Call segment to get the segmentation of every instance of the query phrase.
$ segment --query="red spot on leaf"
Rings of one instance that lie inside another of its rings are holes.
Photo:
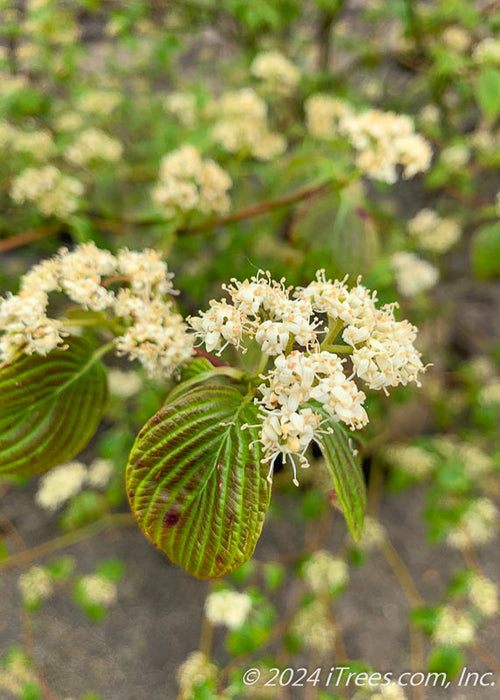
[[[180,511],[176,508],[172,506],[163,517],[163,524],[169,527],[175,526],[179,521],[181,516]]]

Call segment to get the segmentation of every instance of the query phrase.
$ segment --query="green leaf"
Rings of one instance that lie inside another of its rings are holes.
[[[485,116],[494,119],[500,114],[500,70],[490,67],[486,67],[480,72],[476,85],[476,96],[480,107]]]
[[[85,490],[73,497],[69,505],[62,515],[59,521],[61,528],[65,530],[72,530],[97,520],[105,514],[109,509],[108,503],[105,497],[101,494]]]
[[[294,241],[302,247],[318,264],[328,256],[329,260],[329,270],[338,277],[342,277],[346,274],[358,275],[367,273],[371,270],[379,255],[380,247],[378,235],[372,220],[363,207],[363,202],[345,192],[328,192],[303,204],[297,215],[292,234]]]
[[[67,339],[68,350],[53,350],[46,356],[23,356],[13,363],[0,367],[0,393],[2,400],[0,407],[0,473],[16,473],[24,476],[42,472],[70,459],[86,445],[99,425],[107,397],[106,369],[99,359],[99,351],[93,353],[87,342],[77,337]]]
[[[45,567],[51,578],[58,583],[66,582],[73,574],[75,567],[75,561],[72,557],[68,556],[66,557],[61,557],[53,559]]]
[[[349,444],[349,437],[340,425],[334,422],[325,410],[315,404],[311,408],[323,415],[328,421],[328,428],[329,432],[323,435],[319,444],[325,460],[326,466],[332,477],[334,489],[351,534],[355,541],[359,541],[362,535],[364,516],[366,505],[366,487],[360,462],[355,456]]]
[[[119,557],[111,557],[104,561],[97,567],[96,572],[105,578],[113,582],[118,582],[123,577],[125,570],[125,564]]]
[[[480,227],[475,234],[472,241],[472,262],[476,276],[481,279],[486,279],[500,275],[500,223],[494,223]]]
[[[458,675],[465,663],[465,653],[459,648],[451,646],[440,646],[434,648],[431,652],[428,658],[428,667],[430,672],[440,674],[445,673],[448,679],[451,679]]]
[[[421,628],[427,634],[431,635],[435,628],[437,615],[439,610],[439,606],[421,606],[412,608],[408,614],[410,622]]]
[[[252,427],[242,430],[242,424],[256,425],[258,409],[234,387],[213,385],[194,388],[161,408],[140,431],[130,456],[126,474],[127,490],[132,510],[143,533],[173,561],[198,578],[215,578],[225,575],[248,560],[254,551],[269,504],[270,488],[261,465],[261,447],[258,438],[258,428]]]
[[[182,372],[182,381],[190,380],[199,375],[214,369],[214,365],[205,357],[201,356],[194,359],[186,365]]]

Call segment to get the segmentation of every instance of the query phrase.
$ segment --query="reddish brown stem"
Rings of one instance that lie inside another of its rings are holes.
[[[0,241],[0,254],[16,248],[58,233],[61,229],[61,223],[54,223],[20,233]]]
[[[249,218],[270,212],[272,211],[312,197],[325,191],[331,186],[330,182],[326,183],[318,184],[304,188],[279,199],[262,202],[240,210],[225,217],[209,220],[191,228],[181,229],[178,234],[185,235],[195,234],[199,232],[233,223]]]

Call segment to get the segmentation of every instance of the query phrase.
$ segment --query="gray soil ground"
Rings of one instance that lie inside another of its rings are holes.
[[[168,700],[176,696],[175,669],[198,644],[201,616],[206,584],[193,579],[155,550],[134,526],[103,533],[64,550],[77,558],[79,574],[90,572],[99,561],[115,554],[126,562],[127,573],[119,588],[119,600],[104,622],[93,623],[73,604],[69,592],[53,598],[34,617],[35,653],[40,666],[54,691],[62,698],[75,697],[91,690],[101,694],[104,700]],[[376,552],[364,566],[352,570],[350,588],[338,603],[338,615],[344,630],[344,639],[349,657],[368,660],[376,670],[399,672],[410,668],[408,629],[405,620],[408,608],[399,586],[384,559]],[[446,548],[423,547],[422,494],[414,490],[398,495],[384,496],[381,519],[392,535],[393,543],[408,566],[425,598],[430,602],[438,600],[451,570],[462,565],[460,556]],[[57,535],[53,519],[34,505],[32,488],[9,492],[0,503],[2,512],[14,523],[30,547]],[[16,583],[18,570],[0,576],[0,652],[21,639]],[[296,549],[303,535],[294,524],[286,528],[269,520],[255,556],[264,561]],[[498,687],[458,689],[452,685],[447,691],[428,690],[426,698],[498,700]],[[497,551],[481,551],[482,564],[486,573],[496,580],[500,580],[500,563]],[[500,635],[494,625],[481,636],[493,655],[500,656]],[[473,670],[488,670],[487,664],[471,655],[467,666]],[[345,532],[339,517],[330,544],[341,541]],[[216,647],[220,660],[224,662],[225,654],[217,638]],[[283,501],[283,508],[293,509],[293,499]]]

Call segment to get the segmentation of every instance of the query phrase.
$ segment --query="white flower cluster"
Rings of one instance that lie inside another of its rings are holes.
[[[109,116],[122,101],[122,96],[118,91],[97,89],[89,91],[79,97],[77,101],[77,110],[87,114],[96,114],[102,116]]]
[[[238,91],[225,93],[208,108],[208,115],[217,120],[212,132],[213,139],[226,151],[244,156],[250,156],[263,161],[271,160],[285,151],[287,146],[286,139],[281,134],[269,131],[267,120],[267,104],[250,88],[244,88]]]
[[[0,124],[0,149],[10,148],[13,152],[25,154],[29,155],[31,159],[40,162],[45,162],[50,156],[53,150],[54,145],[51,133],[45,129],[41,129],[33,131],[28,131],[17,128],[8,122],[2,121]]]
[[[368,691],[370,700],[406,700],[406,695],[401,685],[395,682],[391,682],[385,685],[379,685]],[[365,700],[367,696],[365,690],[359,692],[359,699],[363,698]],[[358,692],[353,696],[353,700],[358,700]]]
[[[431,147],[427,140],[419,134],[415,133],[413,120],[410,116],[373,109],[363,111],[358,113],[344,100],[319,93],[312,96],[305,102],[306,126],[313,137],[324,139],[330,139],[339,136],[345,136],[357,153],[356,165],[364,174],[391,184],[398,180],[397,165],[401,167],[402,176],[407,179],[427,170],[430,166],[432,155]]]
[[[252,599],[246,594],[228,590],[222,590],[210,593],[207,597],[205,603],[205,614],[208,620],[214,625],[224,625],[231,629],[239,628],[246,620],[252,608]]]
[[[435,627],[432,634],[433,641],[438,644],[454,646],[469,646],[475,641],[475,625],[472,616],[467,612],[459,610],[451,606],[443,606],[437,615]]]
[[[419,119],[423,125],[427,126],[431,126],[439,123],[440,116],[440,112],[439,107],[431,103],[423,106],[420,110],[418,114]]]
[[[123,320],[126,327],[124,333],[117,338],[116,347],[119,354],[126,354],[132,359],[138,359],[151,375],[169,376],[193,354],[192,341],[182,317],[176,313],[167,295],[174,294],[171,276],[157,251],[148,248],[140,253],[121,248],[116,257],[108,251],[99,249],[92,242],[78,246],[71,252],[63,247],[56,256],[37,265],[21,279],[20,293],[0,300],[0,331],[5,333],[0,339],[0,361],[7,362],[13,360],[19,352],[45,354],[62,344],[65,334],[62,323],[46,316],[50,292],[58,291],[66,294],[69,299],[87,309],[98,311],[108,310]],[[127,283],[115,293],[102,284],[106,276],[124,278]]]
[[[300,609],[296,614],[292,622],[292,630],[302,641],[306,647],[321,654],[325,654],[332,651],[335,645],[336,635],[335,627],[330,618],[327,607],[322,600],[316,599],[310,604]]]
[[[366,515],[364,519],[363,529],[361,539],[356,544],[357,548],[365,552],[369,552],[383,545],[387,537],[386,530],[382,524],[370,516]]]
[[[180,689],[180,696],[181,700],[191,700],[194,692],[197,685],[208,680],[216,680],[217,668],[202,651],[196,651],[191,653],[176,671],[176,679]]]
[[[31,660],[18,648],[14,647],[9,654],[8,661],[0,667],[0,690],[6,691],[9,698],[14,697],[21,697],[28,685],[36,685],[39,680],[37,676]]]
[[[391,184],[398,180],[397,165],[401,166],[403,178],[407,179],[427,170],[430,166],[432,155],[431,147],[427,140],[420,135],[415,133],[413,121],[409,116],[372,109],[353,115],[349,115],[341,120],[340,129],[357,152],[356,165],[364,174]]]
[[[446,541],[449,546],[460,549],[472,545],[477,546],[481,546],[490,542],[495,538],[498,527],[498,512],[494,503],[490,499],[482,497],[472,501],[460,518],[459,522],[448,532]]]
[[[403,689],[399,683],[394,682],[373,684],[375,683],[369,681],[369,685],[354,693],[351,700],[406,700],[407,697]]]
[[[231,297],[231,302],[211,300],[209,310],[187,320],[208,351],[217,350],[220,354],[228,344],[244,349],[244,340],[254,339],[264,354],[274,357],[274,367],[262,377],[259,403],[263,420],[260,437],[265,452],[264,461],[270,463],[269,479],[275,458],[280,454],[285,458],[288,454],[294,470],[294,483],[298,483],[293,455],[299,455],[302,466],[309,466],[305,454],[312,440],[318,440],[325,413],[336,422],[341,421],[353,429],[359,429],[369,421],[363,405],[365,396],[353,380],[354,375],[376,390],[418,381],[418,375],[424,370],[419,353],[413,345],[418,330],[407,321],[397,322],[394,317],[394,304],[376,308],[376,294],[359,283],[349,290],[344,281],[326,279],[324,271],[319,271],[315,282],[294,291],[271,279],[270,273],[261,273],[243,282],[232,280],[232,285],[224,287]],[[339,357],[339,353],[349,355],[351,376],[346,376],[346,360]],[[321,403],[322,412],[318,412],[310,401]]]
[[[446,27],[439,38],[439,41],[443,43],[448,48],[459,53],[464,53],[470,48],[472,40],[470,33],[465,29],[458,25],[452,25],[447,27]]]
[[[479,574],[473,574],[472,578],[469,583],[468,592],[469,598],[474,607],[487,617],[495,616],[500,611],[500,604],[497,586],[493,581]]]
[[[53,591],[53,587],[51,579],[47,571],[43,567],[37,566],[33,566],[20,576],[18,580],[18,586],[24,603],[28,605],[35,605],[50,597]]]
[[[481,388],[478,395],[478,402],[483,405],[488,406],[500,406],[500,379],[494,379],[488,384]]]
[[[315,551],[304,565],[302,570],[305,583],[311,590],[317,594],[329,593],[334,589],[346,585],[349,578],[349,573],[347,565],[344,560],[333,556],[329,552],[322,550]]]
[[[464,474],[472,480],[482,477],[494,470],[495,466],[494,458],[479,446],[468,441],[460,441],[456,437],[438,436],[433,441],[433,448],[446,460],[461,464]]]
[[[65,112],[58,114],[55,120],[54,125],[56,130],[62,132],[70,132],[77,131],[81,127],[83,123],[83,119],[82,115],[75,111],[65,111]]]
[[[97,605],[108,606],[115,602],[117,598],[117,587],[115,583],[107,578],[99,574],[90,574],[79,579],[79,589],[86,602]]]
[[[92,162],[100,161],[109,162],[116,162],[121,158],[123,150],[122,144],[116,139],[110,136],[100,129],[92,127],[83,131],[76,137],[74,142],[67,148],[64,154],[66,160],[75,165],[80,166],[84,166]]]
[[[21,74],[13,75],[10,73],[0,72],[0,96],[8,97],[29,87],[29,81],[26,75]]]
[[[113,463],[106,459],[96,458],[90,465],[88,469],[84,464],[78,461],[72,461],[59,466],[45,474],[41,479],[36,496],[36,501],[44,510],[54,511],[73,496],[80,492],[83,487],[87,484],[95,488],[105,488],[113,472]]]
[[[152,192],[152,197],[155,203],[162,209],[166,216],[174,216],[178,211],[189,212],[197,210],[205,214],[226,212],[230,206],[230,200],[227,193],[233,183],[227,172],[211,159],[202,159],[200,153],[194,146],[187,144],[166,155],[161,162],[159,174],[159,180]]]
[[[22,204],[26,202],[33,202],[43,215],[48,217],[52,216],[64,220],[75,212],[79,204],[79,197],[83,196],[84,186],[79,180],[61,173],[55,166],[49,165],[40,168],[29,168],[23,171],[13,180],[11,188],[10,195],[16,204]]]
[[[441,150],[440,159],[440,163],[445,166],[445,168],[451,172],[459,172],[461,168],[465,167],[468,163],[470,158],[470,150],[468,145],[464,143],[455,143]]]
[[[439,272],[437,268],[427,261],[420,258],[416,255],[403,251],[398,251],[392,255],[390,261],[391,267],[394,273],[395,280],[398,291],[405,297],[413,297],[430,289],[437,284],[439,277]]]
[[[487,37],[478,43],[473,52],[472,57],[475,63],[482,65],[487,64],[500,65],[500,39],[493,37]]]
[[[39,0],[35,1],[31,0],[26,3],[26,16],[22,26],[23,34],[31,34],[38,42],[41,36],[44,42],[54,45],[67,45],[75,42],[79,39],[80,33],[79,27],[73,14],[66,7],[60,7],[55,3],[51,3],[47,0],[43,1]],[[53,12],[57,7],[57,14],[55,17]]]
[[[437,462],[436,457],[428,451],[416,445],[394,444],[385,448],[383,452],[384,457],[392,467],[400,470],[415,478],[422,478],[428,476],[433,470]]]
[[[445,253],[460,239],[462,231],[460,225],[456,219],[449,217],[441,217],[436,211],[426,208],[419,211],[415,217],[408,222],[408,230],[411,236],[415,238],[421,248],[439,253]]]
[[[171,92],[164,100],[164,107],[167,112],[176,118],[179,122],[185,126],[192,126],[196,120],[196,101],[195,97],[192,93],[184,92]]]
[[[254,59],[250,67],[250,71],[253,76],[263,81],[269,89],[285,95],[291,93],[297,85],[300,79],[300,72],[296,66],[285,57],[281,52],[273,50],[259,53]]]
[[[111,368],[108,372],[108,385],[110,393],[115,396],[125,399],[131,398],[133,396],[137,395],[142,386],[142,381],[138,373],[134,370],[126,371],[114,368]]]
[[[318,93],[308,98],[304,105],[306,121],[306,127],[308,131],[314,138],[321,139],[330,139],[341,135],[340,128],[341,121],[355,114],[352,107],[347,101],[326,94]]]

